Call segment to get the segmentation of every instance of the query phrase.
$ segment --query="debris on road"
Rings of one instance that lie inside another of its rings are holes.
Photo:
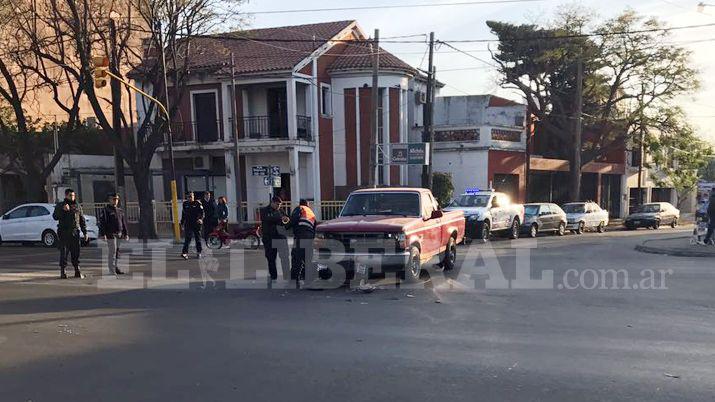
[[[680,377],[680,375],[671,374],[666,372],[667,373],[664,373],[665,376],[670,378],[679,379]]]

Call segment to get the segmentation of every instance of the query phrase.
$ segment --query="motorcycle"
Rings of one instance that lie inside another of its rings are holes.
[[[219,249],[225,246],[229,246],[234,241],[240,242],[246,248],[252,249],[254,250],[259,248],[261,243],[261,228],[260,224],[246,228],[234,230],[232,234],[227,231],[227,225],[224,221],[210,233],[207,240],[207,246],[211,249]]]

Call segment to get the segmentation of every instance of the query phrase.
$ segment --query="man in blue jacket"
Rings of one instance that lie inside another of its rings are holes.
[[[99,230],[99,236],[103,237],[107,242],[108,252],[108,267],[111,274],[120,275],[125,273],[118,268],[118,262],[120,250],[120,244],[121,240],[128,240],[128,236],[127,225],[124,212],[119,205],[120,199],[118,194],[114,193],[108,195],[108,205],[100,211],[98,222]]]

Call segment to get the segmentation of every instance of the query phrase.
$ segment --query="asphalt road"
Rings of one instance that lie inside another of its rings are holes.
[[[622,232],[495,242],[459,248],[461,270],[446,275],[433,271],[431,280],[417,289],[385,283],[369,295],[344,288],[323,291],[246,288],[263,284],[260,271],[264,265],[261,251],[247,251],[240,265],[259,271],[255,277],[227,287],[229,250],[220,250],[209,257],[208,273],[218,282],[204,290],[199,260],[181,261],[172,245],[166,254],[166,276],[176,281],[152,281],[158,272],[146,250],[124,257],[125,268],[136,276],[117,281],[101,276],[101,248],[84,249],[83,268],[90,276],[84,280],[57,280],[56,252],[38,247],[0,246],[0,401],[154,401],[288,400],[293,401],[432,401],[624,401],[711,401],[715,392],[715,275],[711,260],[638,253],[633,247],[645,239],[683,235],[688,228],[674,230]],[[629,277],[611,283],[599,277],[602,269],[614,269]],[[647,269],[665,274],[650,281]]]

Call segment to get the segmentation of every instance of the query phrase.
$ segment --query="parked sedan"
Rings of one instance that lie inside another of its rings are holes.
[[[599,205],[593,202],[576,202],[564,204],[562,208],[565,212],[567,216],[567,229],[577,234],[581,234],[586,230],[593,229],[600,233],[604,232],[609,220],[608,211],[601,209]]]
[[[50,247],[56,246],[58,238],[56,233],[57,223],[52,216],[54,209],[54,204],[44,203],[24,204],[16,207],[3,215],[0,221],[0,243],[5,242],[42,242],[45,246]],[[86,224],[90,241],[97,239],[98,233],[96,218],[92,216],[85,215]]]
[[[567,221],[566,213],[557,205],[552,203],[532,203],[524,205],[525,211],[525,218],[524,223],[521,227],[522,233],[527,233],[532,237],[536,237],[539,232],[551,232],[560,236],[564,235],[566,231]]]
[[[657,229],[662,225],[669,225],[674,228],[677,226],[680,218],[680,211],[671,204],[663,201],[658,203],[652,203],[644,204],[634,210],[624,221],[624,225],[627,229],[632,230],[642,227]]]

